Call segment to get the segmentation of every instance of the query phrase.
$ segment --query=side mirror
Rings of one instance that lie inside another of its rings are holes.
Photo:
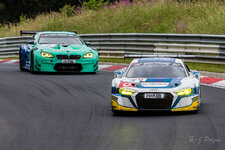
[[[30,40],[29,39],[28,44],[34,44],[34,40]]]
[[[92,44],[89,42],[85,42],[86,45],[89,46]]]
[[[124,72],[124,70],[120,70],[122,71],[115,71],[114,74],[114,78],[118,78],[122,76]]]
[[[199,72],[195,70],[190,70],[191,75],[194,75],[192,76],[200,80],[200,72]]]

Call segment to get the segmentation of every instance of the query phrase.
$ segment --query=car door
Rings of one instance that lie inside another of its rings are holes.
[[[38,35],[36,34],[31,38],[33,39],[29,40],[25,46],[25,50],[27,58],[27,60],[26,64],[30,65],[30,57],[31,59],[30,55],[32,50],[35,45],[36,41]]]

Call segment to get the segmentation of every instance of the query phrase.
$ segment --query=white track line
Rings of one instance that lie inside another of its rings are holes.
[[[7,64],[12,64],[20,61],[16,60],[10,60],[2,63]]]

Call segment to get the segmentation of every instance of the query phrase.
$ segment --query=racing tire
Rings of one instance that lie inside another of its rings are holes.
[[[113,114],[117,114],[121,112],[120,111],[112,109],[111,110]]]
[[[34,71],[34,60],[33,51],[31,52],[30,65],[30,71],[33,75],[34,74],[38,72]]]
[[[25,66],[25,65],[22,61],[22,50],[20,48],[19,53],[19,69],[22,71],[26,71]]]
[[[199,110],[195,110],[191,113],[196,114],[200,111]]]
[[[115,115],[121,115],[125,114],[125,112],[117,110],[111,109],[111,110],[114,116]]]

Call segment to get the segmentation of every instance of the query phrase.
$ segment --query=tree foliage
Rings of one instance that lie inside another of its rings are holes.
[[[86,0],[1,0],[0,5],[0,24],[5,24],[11,22],[16,22],[20,21],[21,17],[22,16],[28,18],[32,18],[41,13],[47,13],[51,11],[59,11],[59,9],[66,5],[70,5],[72,6],[76,5],[77,6],[82,5],[82,3]]]
[[[5,0],[1,0],[0,5],[0,25],[3,24],[15,23],[20,21],[24,21],[24,19],[31,18],[33,18],[39,14],[44,13],[48,13],[52,11],[64,13],[65,15],[70,16],[74,13],[75,9],[75,8],[79,8],[83,6],[88,9],[98,9],[104,6],[109,4],[110,2],[113,3],[120,1],[120,0]],[[121,0],[122,1],[128,1],[126,0]]]
[[[84,2],[83,5],[85,7],[89,9],[97,10],[98,9],[109,4],[108,0],[106,3],[104,0],[89,0],[88,2]]]

